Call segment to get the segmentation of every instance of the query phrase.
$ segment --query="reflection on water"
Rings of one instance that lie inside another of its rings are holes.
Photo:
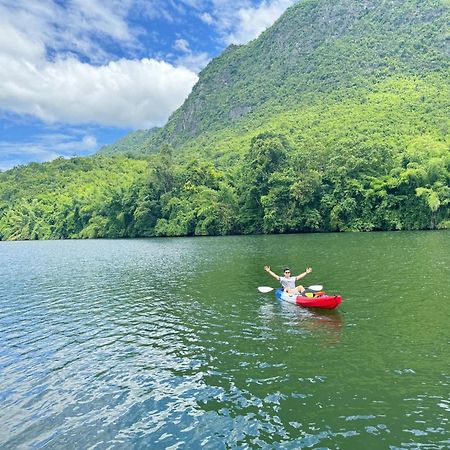
[[[450,279],[449,232],[437,233],[393,233],[342,235],[307,235],[113,241],[30,242],[0,243],[0,394],[0,443],[2,449],[33,448],[120,448],[346,448],[445,448],[448,443],[449,382],[448,365],[448,312],[446,280]],[[327,311],[300,308],[256,291],[257,286],[268,282],[263,269],[269,258],[277,265],[303,266],[306,262],[315,268],[310,281],[344,293],[340,309]],[[425,299],[417,283],[435,294]],[[379,290],[380,283],[390,289]]]
[[[280,313],[284,320],[285,327],[292,327],[291,332],[299,331],[300,332],[317,332],[320,339],[333,337],[334,342],[338,342],[344,323],[344,318],[343,314],[337,310],[329,311],[322,311],[319,309],[309,309],[300,307],[286,302],[277,301],[272,304],[267,304],[263,305],[259,308],[261,319],[268,321],[272,318],[278,320]]]

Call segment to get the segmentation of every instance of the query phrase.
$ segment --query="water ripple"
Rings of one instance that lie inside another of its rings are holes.
[[[403,280],[397,278],[388,285],[411,302],[393,302],[390,294],[368,289],[369,278],[379,279],[376,266],[370,274],[353,261],[363,258],[367,265],[384,244],[383,263],[406,275],[408,268],[387,251],[392,245],[390,235],[365,236],[364,253],[353,243],[361,237],[345,235],[340,249],[332,248],[336,236],[246,237],[206,239],[0,243],[0,263],[5,267],[0,276],[0,399],[2,403],[0,441],[1,449],[42,448],[62,449],[197,448],[213,449],[334,448],[376,448],[380,443],[387,448],[444,448],[448,445],[449,377],[445,360],[449,340],[438,333],[446,328],[446,323],[431,303],[425,307],[420,296],[415,299]],[[311,311],[276,302],[271,295],[261,296],[255,289],[265,274],[261,271],[269,253],[275,255],[280,247],[295,248],[314,248],[311,264],[318,269],[344,248],[348,253],[347,270],[364,280],[357,291],[338,266],[321,267],[330,273],[330,284],[347,283],[343,311],[325,312]],[[419,317],[435,326],[424,327]]]

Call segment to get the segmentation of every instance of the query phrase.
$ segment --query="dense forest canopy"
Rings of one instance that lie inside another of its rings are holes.
[[[450,228],[450,42],[448,38],[450,4],[443,0],[358,1],[354,0],[304,0],[293,6],[267,31],[246,46],[232,46],[205,68],[187,101],[173,114],[164,128],[133,133],[95,157],[56,161],[19,167],[0,174],[0,239],[30,239],[202,235],[328,231],[404,230]]]

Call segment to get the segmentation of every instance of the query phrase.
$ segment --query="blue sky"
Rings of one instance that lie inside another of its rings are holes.
[[[0,0],[0,136],[0,172],[23,163],[49,161],[59,156],[92,155],[103,145],[114,142],[132,130],[164,125],[171,113],[181,105],[198,79],[198,73],[212,58],[218,55],[230,44],[245,44],[256,37],[276,20],[295,0],[245,0],[239,1],[211,0]]]

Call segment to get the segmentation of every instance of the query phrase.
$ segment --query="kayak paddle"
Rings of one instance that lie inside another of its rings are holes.
[[[266,286],[261,286],[257,288],[261,293],[266,293],[270,292],[275,289],[274,288]]]
[[[274,290],[274,288],[266,286],[261,286],[257,288],[261,293],[266,293],[270,292]],[[321,285],[312,285],[305,288],[313,291],[321,291],[323,288],[323,286]]]

